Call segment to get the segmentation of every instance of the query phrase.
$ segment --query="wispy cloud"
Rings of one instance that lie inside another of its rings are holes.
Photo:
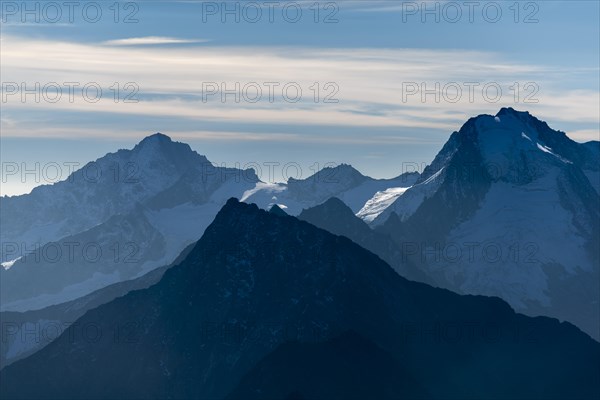
[[[450,131],[456,129],[469,117],[483,113],[495,113],[502,105],[525,109],[551,122],[559,122],[558,128],[563,129],[571,123],[586,124],[577,129],[592,129],[598,126],[599,93],[595,90],[570,84],[569,78],[581,84],[583,76],[597,76],[598,70],[551,67],[520,62],[489,52],[459,50],[336,48],[331,49],[298,47],[144,46],[187,39],[155,37],[120,39],[140,45],[105,45],[43,40],[13,36],[2,39],[3,81],[29,84],[55,82],[96,82],[105,89],[105,95],[96,103],[86,102],[79,95],[71,102],[66,94],[56,103],[28,101],[22,102],[18,95],[11,96],[3,105],[3,112],[19,111],[17,115],[26,115],[27,110],[36,111],[79,112],[88,116],[94,113],[172,118],[178,121],[187,120],[192,131],[202,121],[221,122],[231,124],[258,124],[422,128]],[[253,83],[263,86],[263,100],[256,103],[237,101],[230,95],[225,103],[217,93],[207,101],[202,100],[203,83],[215,82],[229,89]],[[424,85],[429,90],[454,84],[462,85],[463,95],[455,102],[436,98],[436,94],[403,96],[406,83]],[[293,81],[304,90],[302,102],[284,102],[280,92],[275,102],[268,102],[264,82],[275,82],[282,86]],[[116,81],[122,86],[132,81],[139,87],[139,103],[114,102],[111,89]],[[484,98],[481,93],[486,82],[496,84],[503,90],[503,97],[495,103]],[[337,103],[323,103],[324,84],[334,82],[339,89],[335,96]],[[536,103],[524,103],[525,96],[532,92],[522,87],[527,81],[537,84]],[[472,100],[465,84],[474,82],[479,85]],[[26,133],[7,126],[2,135],[21,135]],[[315,82],[321,86],[320,101],[313,101]],[[520,81],[519,98],[515,100],[514,83]]]
[[[145,37],[141,37],[118,39],[106,41],[101,44],[112,46],[136,46],[155,45],[178,44],[201,43],[209,42],[209,39],[185,39],[169,37],[149,36]]]
[[[600,130],[588,129],[590,130],[577,130],[569,132],[569,136],[575,140],[582,142],[593,141],[600,141]]]

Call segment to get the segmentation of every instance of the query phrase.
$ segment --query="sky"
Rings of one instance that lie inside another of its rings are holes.
[[[71,165],[80,165],[122,148],[131,148],[144,137],[158,131],[184,142],[216,164],[237,167],[264,165],[263,181],[282,181],[288,177],[305,178],[324,166],[346,163],[375,178],[389,178],[428,164],[451,134],[472,116],[497,113],[504,105],[529,112],[578,141],[600,140],[600,2],[596,1],[314,1],[123,1],[4,1],[0,1],[0,155],[2,167],[1,196],[28,193],[33,187],[67,178]]]

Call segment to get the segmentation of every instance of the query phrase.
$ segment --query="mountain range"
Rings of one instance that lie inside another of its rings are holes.
[[[599,373],[600,345],[570,324],[543,317],[532,318],[517,314],[503,301],[494,297],[464,296],[402,278],[381,259],[344,237],[334,235],[290,216],[273,214],[231,198],[182,262],[167,270],[161,280],[150,288],[134,291],[88,312],[55,341],[33,355],[2,369],[0,393],[5,398],[266,398],[344,398],[347,392],[353,397],[478,399],[521,398],[584,399],[600,396]]]
[[[218,167],[186,145],[159,133],[145,138],[133,148],[110,153],[74,172],[66,181],[36,188],[28,195],[0,198],[1,221],[0,318],[3,327],[0,354],[2,397],[79,398],[91,387],[97,397],[150,397],[273,398],[399,398],[504,398],[508,397],[561,398],[577,384],[570,398],[598,397],[598,369],[589,359],[597,356],[600,333],[600,142],[577,143],[528,113],[505,108],[495,115],[482,115],[469,119],[446,143],[422,173],[403,173],[392,179],[373,179],[346,164],[325,168],[311,176],[282,183],[263,182],[254,170]],[[559,364],[575,365],[567,377],[558,374]],[[445,335],[457,334],[461,335],[458,345]],[[16,382],[37,382],[18,389]],[[40,340],[41,333],[51,336],[55,340]],[[523,380],[528,368],[536,373]],[[90,332],[102,332],[91,341]],[[497,378],[508,379],[504,388]]]
[[[153,269],[171,263],[184,248],[201,237],[205,229],[228,198],[235,196],[249,202],[255,202],[267,209],[278,202],[290,213],[300,213],[303,207],[312,207],[327,199],[330,195],[345,196],[357,211],[365,201],[378,191],[393,185],[410,186],[419,174],[409,173],[390,180],[378,180],[364,176],[348,165],[327,168],[303,180],[292,180],[286,184],[271,184],[260,181],[253,169],[243,170],[216,166],[194,151],[186,144],[175,142],[164,134],[155,134],[144,139],[132,149],[108,154],[76,171],[65,181],[36,188],[28,195],[0,198],[2,258],[4,268],[0,268],[0,311],[25,312],[74,300],[109,285],[142,276]]]

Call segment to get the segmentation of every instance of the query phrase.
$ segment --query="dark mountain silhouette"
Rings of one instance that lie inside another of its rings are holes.
[[[287,216],[288,214],[280,207],[276,204],[275,204],[268,210],[272,213],[279,216]]]
[[[271,388],[264,373],[272,374],[280,356],[295,353],[307,342],[320,351],[306,350],[305,358],[295,359],[317,365],[341,366],[344,356],[334,352],[345,348],[343,335],[350,330],[365,339],[350,338],[358,348],[347,356],[354,361],[366,360],[374,370],[364,378],[365,384],[384,381],[390,389],[403,382],[396,399],[426,389],[429,397],[451,399],[555,398],[584,399],[599,397],[600,345],[571,325],[544,317],[532,318],[517,314],[501,299],[476,296],[463,296],[404,279],[378,257],[344,237],[336,236],[293,217],[282,217],[230,199],[183,262],[167,271],[159,283],[145,290],[135,291],[88,312],[57,340],[30,357],[5,368],[0,374],[2,398],[224,398],[237,389]],[[359,365],[345,370],[323,371],[331,376],[332,386],[323,389],[346,394],[346,383],[335,390],[339,377],[362,371]],[[286,368],[278,379],[302,384],[292,367]],[[310,396],[315,388],[298,386],[290,396],[300,398]],[[257,385],[244,386],[244,378],[254,376]],[[372,388],[376,396],[384,388]],[[289,347],[279,347],[289,341]]]
[[[370,341],[350,330],[335,338],[319,343],[286,342],[262,360],[244,377],[239,385],[227,398],[232,399],[341,399],[354,399],[358,400],[369,399],[424,399],[429,397],[428,391],[419,385],[414,377],[397,360]]]
[[[429,278],[415,267],[402,252],[400,246],[386,234],[372,229],[361,219],[355,215],[346,204],[337,198],[334,197],[319,205],[302,211],[298,218],[337,235],[345,236],[361,246],[379,256],[405,278],[427,283]]]

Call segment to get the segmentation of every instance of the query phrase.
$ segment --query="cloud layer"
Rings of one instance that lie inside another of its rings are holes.
[[[589,124],[579,130],[589,136],[598,124],[599,95],[597,91],[568,86],[569,78],[599,71],[577,70],[526,64],[504,59],[493,53],[458,50],[287,48],[267,47],[145,46],[149,44],[171,44],[190,43],[198,40],[155,37],[124,39],[96,44],[50,41],[5,35],[2,40],[3,88],[14,91],[3,95],[4,119],[14,121],[3,125],[3,135],[28,135],[19,128],[26,122],[18,120],[16,111],[52,110],[58,112],[110,113],[143,116],[158,116],[190,120],[191,126],[201,120],[242,123],[318,125],[447,129],[475,114],[493,112],[506,105],[529,110],[548,120]],[[82,87],[91,83],[102,88],[102,97],[89,101],[80,92]],[[7,87],[7,82],[25,86],[29,91],[39,84],[42,95],[37,99],[32,95],[21,96],[21,88]],[[64,84],[68,82],[78,84],[71,97]],[[53,97],[54,83],[62,86],[60,99]],[[221,90],[230,91],[223,96]]]

